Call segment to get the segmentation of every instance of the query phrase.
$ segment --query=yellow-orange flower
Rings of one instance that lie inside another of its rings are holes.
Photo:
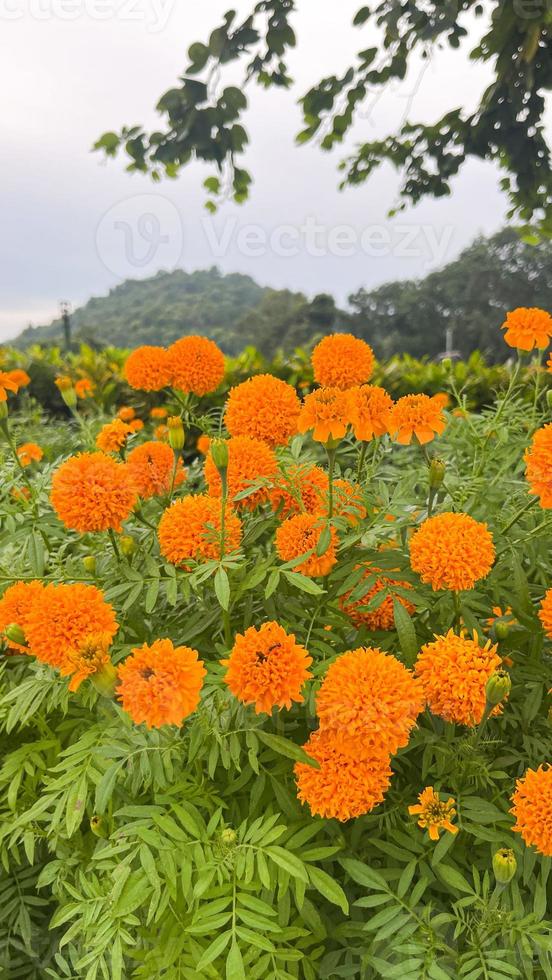
[[[236,495],[248,490],[259,481],[265,484],[277,471],[277,461],[273,449],[262,441],[246,436],[237,436],[229,439],[226,444],[228,451],[228,461],[227,476],[229,497],[231,501]],[[206,456],[204,473],[210,496],[218,497],[222,496],[222,485],[219,472],[213,461],[210,452]],[[267,499],[268,492],[264,484],[234,503],[238,507],[252,509]]]
[[[419,680],[393,656],[376,649],[363,647],[341,654],[329,667],[316,698],[316,708],[320,723],[320,729],[334,734],[343,753],[357,757],[384,752],[391,755],[408,743],[409,737],[424,704],[422,686]]]
[[[169,433],[168,425],[162,424],[155,428],[154,433],[155,439],[161,442],[165,442],[168,441]]]
[[[101,634],[111,641],[118,628],[113,608],[106,602],[102,592],[93,585],[60,583],[46,585],[36,596],[30,607],[25,628],[25,633],[31,654],[41,661],[72,673],[74,668],[72,657],[89,636]]]
[[[134,409],[130,406],[122,406],[117,413],[117,417],[124,422],[130,422],[134,419],[136,414]]]
[[[349,402],[347,392],[337,388],[319,388],[306,396],[302,406],[297,425],[298,431],[302,433],[312,430],[312,437],[315,441],[326,442],[331,439],[338,440],[345,436],[349,423]]]
[[[544,509],[552,508],[552,422],[534,432],[531,444],[525,453],[524,458],[526,465],[526,477],[532,493],[539,497],[540,506]]]
[[[329,574],[336,561],[337,534],[333,526],[329,526],[326,520],[320,516],[300,513],[287,519],[277,528],[275,542],[277,554],[285,562],[292,561],[300,556],[312,551],[311,555],[292,569],[308,576],[323,576]],[[316,554],[322,533],[329,527],[330,533],[330,538],[328,546],[322,555]]]
[[[30,465],[34,462],[39,462],[43,457],[43,451],[40,446],[35,443],[27,443],[20,445],[17,449],[17,455],[22,466],[26,467]]]
[[[75,383],[75,390],[77,397],[82,399],[92,397],[94,390],[94,386],[91,381],[87,378],[80,378]]]
[[[269,374],[261,374],[248,379],[230,390],[226,406],[225,419],[228,432],[233,436],[247,435],[264,441],[273,446],[287,443],[291,436],[296,434],[300,407],[300,403],[294,388],[285,382]]]
[[[202,396],[217,389],[224,377],[225,367],[224,355],[216,343],[205,337],[192,335],[181,338],[169,347],[168,352],[172,385],[185,392],[189,392]]]
[[[442,409],[447,408],[450,404],[450,395],[445,392],[437,392],[433,397],[434,402]]]
[[[134,418],[129,424],[130,429],[132,434],[141,431],[144,427],[144,422],[138,418]]]
[[[165,443],[149,441],[134,448],[127,457],[127,469],[137,493],[143,499],[148,499],[154,496],[166,493],[173,487],[179,486],[186,479],[186,472],[180,459],[178,459],[175,471],[175,457],[172,449]]]
[[[150,412],[150,416],[152,419],[159,420],[165,419],[167,417],[168,413],[167,409],[163,407],[153,407]]]
[[[490,677],[501,667],[502,661],[497,652],[497,646],[489,640],[482,647],[475,633],[473,639],[465,635],[457,635],[451,630],[445,635],[435,636],[434,641],[424,645],[419,653],[415,666],[415,673],[422,683],[425,698],[431,711],[447,721],[472,727],[481,722],[486,704],[486,684]],[[499,714],[502,708],[499,704],[492,713]]]
[[[494,562],[495,552],[492,536],[485,523],[480,523],[467,514],[446,512],[425,520],[413,536],[410,546],[411,568],[420,575],[423,582],[431,585],[433,590],[446,589],[457,591],[473,588],[474,584],[488,575]]]
[[[328,476],[319,466],[292,464],[276,476],[273,481],[269,496],[272,509],[277,512],[280,508],[280,517],[283,519],[303,511],[311,514],[323,511],[328,489]]]
[[[19,385],[13,379],[10,372],[0,371],[0,401],[7,401],[7,392],[17,393]]]
[[[548,638],[552,638],[552,588],[546,591],[545,595],[541,601],[539,613],[539,617],[543,626],[545,633]]]
[[[125,465],[101,452],[79,454],[71,457],[58,468],[52,480],[51,503],[59,517],[66,527],[84,533],[113,529],[120,532],[122,522],[128,518],[136,502],[136,493]]]
[[[27,372],[22,369],[14,369],[7,372],[8,375],[11,379],[17,386],[17,389],[30,385],[31,379]]]
[[[7,626],[16,623],[26,634],[27,622],[33,604],[44,588],[42,582],[38,581],[23,582],[19,581],[8,587],[0,600],[0,633],[3,633]],[[10,648],[28,653],[28,648],[4,636],[4,640]]]
[[[440,796],[432,786],[427,786],[418,797],[418,804],[407,807],[410,814],[419,816],[418,825],[423,829],[428,829],[430,839],[436,842],[439,838],[439,831],[444,830],[456,835],[458,829],[452,822],[456,815],[455,800],[451,797],[445,802],[440,800]]]
[[[521,307],[507,313],[505,321],[502,325],[501,329],[505,330],[504,339],[509,346],[520,350],[529,351],[534,348],[543,349],[548,346],[552,332],[552,319],[547,311],[537,308],[527,308]]]
[[[73,388],[73,381],[69,376],[65,376],[61,375],[63,376],[58,376],[55,380],[55,384],[60,392],[68,391]]]
[[[389,420],[389,431],[398,444],[409,445],[414,435],[420,444],[428,443],[443,432],[446,426],[446,422],[439,404],[432,398],[424,394],[411,394],[398,399],[391,409]]]
[[[364,385],[351,388],[348,394],[348,416],[356,439],[367,442],[388,432],[389,425],[393,403],[391,396],[381,387],[372,385]]]
[[[371,347],[364,341],[348,333],[336,333],[325,337],[317,344],[312,353],[312,362],[315,380],[322,386],[338,388],[344,390],[368,381],[373,371],[374,365],[374,355]]]
[[[273,708],[291,708],[293,702],[304,701],[301,691],[304,684],[312,675],[308,668],[312,661],[306,649],[297,643],[293,634],[288,634],[277,622],[266,622],[260,628],[250,627],[242,634],[237,635],[228,659],[220,662],[228,669],[224,679],[233,695],[246,704],[254,704],[256,714],[263,712],[270,713]]]
[[[512,799],[513,806],[510,811],[516,819],[516,823],[512,829],[521,835],[527,846],[534,846],[538,852],[548,857],[552,856],[552,769],[548,763],[540,766],[535,770],[529,768],[521,779],[516,780],[516,787]]]
[[[371,631],[387,631],[395,629],[394,610],[394,602],[399,601],[411,615],[416,608],[405,598],[394,591],[394,587],[398,586],[402,589],[412,588],[408,582],[389,577],[378,568],[367,563],[361,581],[377,576],[366,592],[359,598],[351,598],[359,589],[361,583],[340,598],[340,607],[357,628],[364,627]],[[387,594],[372,610],[365,608],[383,592]]]
[[[103,426],[96,439],[96,445],[103,453],[116,453],[125,445],[128,438],[131,434],[132,430],[129,424],[117,418]]]
[[[166,725],[180,725],[198,707],[203,680],[206,671],[197,651],[185,646],[174,647],[171,639],[160,639],[132,650],[132,654],[118,668],[119,685],[117,689],[117,695],[124,709],[136,724],[144,723],[149,728],[157,728]]]
[[[209,436],[205,434],[203,434],[198,437],[197,442],[197,449],[199,453],[206,456],[209,450],[211,440]]]
[[[312,815],[346,821],[369,812],[382,802],[392,775],[389,763],[389,755],[382,751],[369,757],[358,757],[342,754],[339,736],[316,730],[304,746],[304,751],[319,763],[319,769],[306,763],[296,762],[295,767],[298,799],[303,803],[308,803]]]
[[[221,506],[218,500],[205,494],[188,496],[173,503],[164,513],[159,524],[158,533],[161,553],[173,564],[185,566],[189,560],[216,559],[221,555]],[[242,529],[240,519],[228,505],[225,518],[224,554],[235,550],[240,546]]]
[[[124,370],[126,379],[130,386],[136,389],[151,391],[158,391],[171,383],[171,372],[168,351],[164,347],[144,345],[134,350],[127,359]]]
[[[68,650],[64,660],[59,664],[59,669],[62,676],[72,676],[68,686],[70,691],[75,692],[87,678],[100,672],[111,663],[109,651],[111,646],[112,636],[108,633],[99,633],[85,636],[75,648]]]

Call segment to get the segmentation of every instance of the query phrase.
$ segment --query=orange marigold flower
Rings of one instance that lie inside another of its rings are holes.
[[[348,416],[356,439],[363,441],[368,441],[386,434],[388,430],[393,402],[392,398],[382,387],[371,385],[363,385],[349,389],[348,395]]]
[[[543,349],[548,346],[552,332],[552,319],[548,312],[538,308],[527,308],[521,307],[507,313],[505,321],[500,328],[505,330],[504,339],[509,346],[520,350],[529,351],[535,348]]]
[[[125,465],[102,452],[80,454],[71,457],[58,468],[52,480],[51,503],[61,521],[69,528],[84,533],[113,529],[120,532],[122,522],[128,518],[136,503],[136,493]]]
[[[206,456],[209,450],[211,440],[209,436],[205,434],[203,434],[198,437],[196,446],[199,453]]]
[[[323,510],[328,490],[328,477],[324,470],[317,466],[292,464],[279,474],[273,481],[269,494],[271,507],[275,512],[280,509],[280,515],[282,519],[305,511],[310,514],[317,513]]]
[[[139,648],[134,648],[131,655],[118,668],[119,685],[117,689],[117,695],[124,709],[136,724],[144,723],[149,728],[157,728],[166,725],[180,726],[185,719],[194,712],[199,703],[201,690],[206,671],[197,651],[186,646],[174,647],[171,639],[158,639],[150,645],[146,644]]]
[[[131,435],[132,430],[129,424],[117,418],[111,422],[104,424],[96,439],[96,446],[105,453],[115,453],[125,446],[127,439]]]
[[[11,379],[17,386],[17,389],[30,385],[31,379],[27,372],[21,369],[14,369],[7,372],[8,375]]]
[[[74,387],[78,398],[84,399],[93,396],[94,386],[91,381],[87,378],[82,378],[77,380]]]
[[[355,526],[366,517],[367,513],[364,501],[362,490],[358,485],[353,485],[349,481],[342,479],[336,479],[333,484],[333,515],[339,517],[344,517],[351,525]]]
[[[538,614],[544,629],[545,633],[548,638],[552,638],[552,588],[547,590],[544,597],[541,601],[539,614]]]
[[[124,422],[130,422],[134,419],[136,414],[134,409],[130,406],[122,406],[117,413],[117,417]]]
[[[67,669],[70,674],[75,669],[71,658],[87,638],[95,634],[103,634],[111,641],[118,629],[113,608],[106,602],[102,592],[93,585],[60,583],[47,585],[35,597],[28,614],[25,632],[31,653],[41,661],[54,667]]]
[[[252,487],[257,481],[265,482],[277,472],[277,460],[272,448],[262,441],[246,436],[237,436],[229,439],[226,444],[228,451],[228,467],[227,471],[228,491],[230,499]],[[210,452],[206,455],[204,474],[210,496],[219,497],[223,494],[220,474],[212,459]],[[265,486],[261,486],[241,499],[235,502],[237,507],[252,509],[267,499],[268,492]]]
[[[486,684],[490,677],[501,667],[502,661],[497,652],[497,646],[489,640],[481,647],[476,633],[472,639],[464,634],[458,635],[449,629],[448,634],[435,636],[434,641],[424,645],[419,653],[415,666],[415,673],[422,683],[425,698],[432,712],[447,721],[472,727],[481,722],[486,705]],[[503,708],[500,704],[493,710],[493,714],[499,714]]]
[[[7,392],[17,393],[19,386],[13,379],[11,376],[11,372],[0,371],[0,401],[7,401]]]
[[[338,440],[345,436],[349,423],[349,402],[347,393],[337,388],[319,388],[305,397],[298,420],[297,427],[299,432],[304,433],[312,430],[312,439],[326,443],[331,439]]]
[[[186,479],[186,472],[179,458],[175,469],[175,457],[171,447],[164,443],[149,441],[134,448],[128,455],[126,465],[133,485],[141,498],[146,499],[169,492],[171,488],[179,486]]]
[[[411,394],[398,399],[391,411],[389,421],[389,431],[398,443],[406,445],[410,444],[414,435],[420,444],[429,443],[437,434],[441,435],[447,425],[441,408],[435,399],[423,394]]]
[[[156,427],[154,431],[155,439],[161,442],[165,442],[168,441],[169,435],[169,430],[167,425],[162,424]]]
[[[161,553],[173,564],[185,566],[188,560],[215,559],[220,558],[221,548],[221,506],[218,500],[205,494],[187,496],[173,503],[163,514],[159,525],[158,532]],[[242,529],[239,518],[228,505],[225,520],[224,554],[235,550],[240,546]]]
[[[321,730],[332,732],[339,741],[341,752],[357,757],[384,752],[391,755],[408,743],[410,733],[424,705],[422,686],[419,680],[393,656],[377,649],[361,647],[340,655],[329,667],[316,698],[316,707]]]
[[[368,381],[373,371],[374,365],[374,355],[371,347],[364,341],[348,333],[337,333],[324,337],[314,348],[311,358],[315,379],[321,386],[338,388],[344,390]]]
[[[420,575],[423,582],[430,584],[434,590],[446,588],[457,591],[473,588],[476,582],[489,574],[495,558],[495,551],[492,536],[485,523],[480,523],[467,514],[446,512],[425,520],[414,534],[410,546],[411,568]]]
[[[27,623],[31,608],[38,596],[42,593],[44,587],[41,581],[23,582],[19,581],[7,588],[0,600],[0,630],[2,634],[8,625],[17,624],[26,635]],[[28,653],[28,648],[4,636],[4,640],[10,648]]]
[[[138,418],[134,418],[129,424],[130,429],[132,433],[140,432],[144,427],[144,422]]]
[[[300,407],[300,403],[294,388],[285,382],[269,374],[262,374],[253,377],[234,387],[230,391],[226,406],[225,416],[226,426],[231,436],[247,435],[262,440],[273,446],[287,443],[291,436],[296,434]]]
[[[68,391],[73,387],[73,383],[72,379],[68,376],[58,376],[55,380],[55,384],[60,392]]]
[[[445,830],[455,835],[458,831],[458,827],[454,826],[452,822],[456,815],[455,800],[451,797],[445,802],[440,800],[439,795],[432,786],[427,786],[418,797],[418,804],[409,806],[408,810],[410,815],[419,815],[418,826],[424,829],[428,829],[430,839],[436,842],[439,838],[439,830]]]
[[[215,342],[205,337],[192,335],[181,338],[169,347],[168,352],[171,375],[171,383],[177,388],[185,392],[191,392],[197,395],[204,395],[217,389],[224,377],[225,367],[224,355]]]
[[[25,467],[30,465],[34,462],[39,462],[43,457],[43,451],[40,446],[35,443],[26,443],[21,445],[17,449],[17,455],[20,461],[21,465]]]
[[[531,444],[525,453],[524,458],[526,465],[526,477],[529,484],[531,493],[539,497],[540,506],[544,509],[552,508],[552,423],[548,423],[534,433]]]
[[[164,419],[167,417],[168,413],[167,409],[163,407],[153,407],[150,412],[150,418],[158,420]]]
[[[291,708],[293,702],[304,701],[301,691],[304,684],[312,675],[308,668],[312,661],[306,649],[297,643],[293,634],[288,634],[277,622],[266,622],[260,628],[250,627],[242,634],[238,634],[228,659],[220,662],[228,668],[224,679],[233,695],[246,704],[254,704],[256,713],[270,713],[273,708]]]
[[[68,650],[63,662],[58,666],[62,676],[72,676],[68,686],[70,691],[75,692],[86,679],[105,670],[106,666],[111,664],[111,658],[109,653],[112,637],[109,633],[99,633],[85,636],[79,643],[77,647]]]
[[[516,822],[512,829],[521,835],[527,846],[534,846],[538,852],[548,857],[552,856],[552,769],[548,764],[541,765],[535,770],[529,768],[522,778],[516,780],[516,787],[512,799],[513,806],[510,811],[516,817]]]
[[[395,629],[394,604],[397,600],[411,614],[415,612],[415,606],[393,590],[395,585],[403,589],[410,589],[411,585],[407,582],[389,577],[378,568],[368,563],[365,567],[361,581],[356,587],[340,597],[339,603],[342,610],[351,620],[357,628],[364,627],[371,631],[389,631]],[[384,592],[384,598],[376,603],[373,608],[367,609],[368,605],[378,597]],[[372,583],[365,592],[362,584],[365,579],[373,579]]]
[[[450,404],[450,395],[445,392],[437,392],[433,397],[434,402],[442,409],[447,408]]]
[[[151,391],[158,391],[171,383],[171,373],[169,357],[167,351],[164,347],[144,345],[134,350],[127,359],[124,370],[126,379],[130,386],[136,389]]]
[[[320,516],[301,513],[287,519],[277,528],[275,542],[277,555],[285,562],[292,561],[300,556],[312,551],[311,555],[302,562],[293,569],[307,576],[323,576],[328,574],[337,561],[336,551],[337,541],[337,534],[333,526],[329,526],[326,520]],[[316,554],[322,533],[329,527],[330,531],[330,543],[322,555]]]
[[[314,732],[303,749],[319,763],[319,769],[306,763],[297,762],[294,767],[299,801],[308,804],[312,814],[344,821],[360,816],[371,811],[384,799],[392,774],[389,763],[389,755],[381,751],[369,757],[361,758],[341,753],[340,737],[319,730]]]

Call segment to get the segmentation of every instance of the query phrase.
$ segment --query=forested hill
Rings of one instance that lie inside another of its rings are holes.
[[[189,273],[179,270],[143,280],[129,280],[114,288],[106,297],[94,298],[73,314],[73,336],[76,341],[129,347],[141,344],[167,344],[187,333],[205,334],[217,341],[227,354],[236,354],[251,344],[270,357],[279,348],[288,351],[334,329],[346,329],[368,340],[381,358],[400,352],[433,357],[444,350],[446,328],[451,328],[454,347],[465,357],[474,349],[482,350],[494,361],[508,356],[499,327],[507,310],[520,306],[539,306],[552,312],[552,242],[535,245],[525,244],[513,230],[503,230],[491,238],[479,238],[454,261],[420,280],[393,281],[371,290],[361,288],[349,298],[349,313],[339,310],[330,294],[321,294],[310,300],[301,293],[260,287],[251,277],[238,274],[223,275],[217,268]],[[19,346],[59,340],[63,336],[59,319],[47,326],[26,329],[15,342]]]

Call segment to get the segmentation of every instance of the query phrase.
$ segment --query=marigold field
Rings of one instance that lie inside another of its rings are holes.
[[[424,367],[427,383],[399,393],[367,343],[344,333],[323,338],[307,363],[298,359],[272,373],[251,362],[240,378],[211,339],[187,336],[168,347],[141,347],[129,354],[31,355],[54,369],[46,396],[39,399],[29,357],[5,350],[0,365],[1,540],[0,561],[0,977],[10,980],[192,980],[313,980],[317,978],[480,980],[552,978],[552,917],[547,917],[552,884],[552,656],[552,400],[550,393],[552,319],[544,310],[510,310],[501,328],[512,357],[478,412],[473,410],[475,362]]]

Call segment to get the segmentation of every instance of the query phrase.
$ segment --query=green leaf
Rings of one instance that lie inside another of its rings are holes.
[[[395,629],[396,628],[402,652],[408,667],[413,666],[418,653],[419,646],[412,619],[402,603],[395,598],[393,602]]]
[[[196,966],[197,971],[199,972],[211,963],[223,952],[232,937],[232,930],[228,930],[215,938],[205,950],[202,955]]]
[[[298,572],[284,570],[283,574],[290,584],[303,591],[310,594],[315,595],[323,594],[324,589],[311,579]]]
[[[331,877],[328,873],[317,867],[309,867],[308,872],[311,883],[321,895],[328,899],[331,903],[340,907],[345,915],[348,915],[349,909],[347,898],[344,891],[334,878]]]
[[[436,866],[435,871],[436,875],[448,886],[452,889],[470,894],[473,894],[473,889],[458,870],[448,865],[442,863]]]
[[[256,729],[256,734],[260,740],[278,754],[283,755],[290,759],[308,764],[315,768],[320,768],[319,763],[305,752],[303,748],[297,745],[293,742],[281,736],[266,732],[260,729]]]
[[[274,845],[265,849],[266,855],[279,866],[286,871],[292,876],[298,878],[308,884],[308,878],[305,866],[299,858],[278,845]]]
[[[121,763],[118,762],[113,764],[105,771],[96,787],[95,802],[95,812],[100,815],[104,813],[107,805],[113,794],[113,790],[117,779],[118,774],[121,768]]]
[[[246,976],[244,966],[242,955],[238,944],[234,941],[229,952],[226,962],[226,980],[246,980]]]
[[[221,565],[217,570],[215,575],[214,582],[215,592],[220,605],[224,610],[228,610],[230,601],[230,586],[228,576],[226,571]]]

